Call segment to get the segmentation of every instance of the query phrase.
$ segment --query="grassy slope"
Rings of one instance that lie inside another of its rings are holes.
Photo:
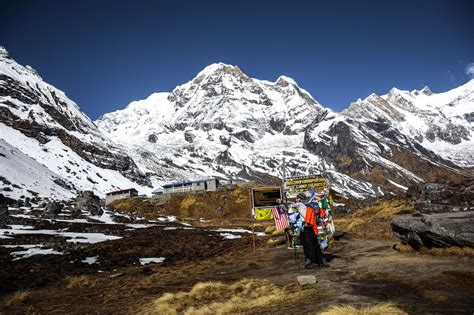
[[[251,200],[249,187],[237,187],[234,189],[228,189],[211,192],[183,193],[179,193],[151,198],[143,197],[136,197],[114,201],[110,206],[122,212],[129,212],[148,219],[155,219],[161,215],[173,215],[178,217],[181,221],[185,221],[197,226],[204,226],[208,225],[217,226],[250,226],[253,222],[251,211]],[[273,224],[272,221],[267,221]]]
[[[349,215],[335,218],[335,224],[337,230],[355,235],[361,237],[372,239],[387,239],[398,240],[393,236],[390,224],[391,219],[396,215],[414,213],[415,211],[413,204],[403,197],[399,197],[388,200],[384,199],[376,201],[371,205],[358,209]]]

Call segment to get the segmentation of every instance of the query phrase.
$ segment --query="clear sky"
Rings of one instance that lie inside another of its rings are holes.
[[[84,0],[80,1],[16,0],[0,0],[0,42],[20,64],[28,64],[37,70],[44,80],[62,90],[82,108],[93,120],[104,113],[123,108],[131,101],[145,98],[153,92],[171,91],[174,87],[190,80],[208,64],[220,62],[237,65],[251,77],[273,81],[281,74],[291,77],[323,105],[340,111],[359,98],[363,98],[372,93],[385,94],[392,87],[411,90],[428,85],[436,92],[442,92],[465,83],[474,75],[474,1],[441,0],[383,1],[299,1],[295,0],[277,1],[226,1],[188,0],[140,1]]]

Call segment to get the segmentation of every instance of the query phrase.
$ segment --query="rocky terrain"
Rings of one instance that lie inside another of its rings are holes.
[[[452,187],[441,184],[429,183],[424,184],[412,193],[416,200],[415,205],[416,212],[409,216],[402,216],[396,217],[392,220],[391,225],[394,232],[400,239],[402,243],[407,244],[418,250],[424,247],[429,248],[445,248],[454,246],[461,247],[474,247],[474,182],[468,182],[465,184]]]
[[[155,205],[157,211],[151,213],[147,206],[141,207],[133,206],[128,212],[123,205],[121,211],[103,208],[100,200],[88,191],[64,203],[36,198],[16,200],[0,197],[0,264],[0,313],[152,313],[198,311],[219,312],[276,313],[316,313],[335,305],[369,306],[389,301],[404,313],[467,313],[473,310],[474,277],[472,256],[436,256],[400,252],[393,249],[394,241],[379,232],[369,238],[348,232],[347,226],[339,222],[345,216],[336,218],[337,238],[324,253],[331,267],[314,270],[303,269],[303,255],[301,249],[287,250],[282,235],[273,235],[263,232],[271,222],[253,225],[242,221],[248,214],[247,208],[232,209],[226,206],[243,197],[243,192],[222,191],[219,196],[209,196],[216,208],[223,207],[222,211],[205,211],[200,214],[198,207],[165,210],[172,204],[162,200]],[[381,218],[401,212],[402,204],[401,200],[392,205],[390,200],[384,200],[378,210],[370,210],[371,216]],[[315,277],[317,284],[301,286],[296,278],[302,276]],[[203,220],[187,220],[169,214],[180,211],[185,215],[190,212]],[[252,228],[256,231],[256,251],[252,245]],[[128,201],[135,206],[145,201],[136,198]],[[314,303],[304,302],[313,297]],[[384,222],[389,228],[389,219]]]

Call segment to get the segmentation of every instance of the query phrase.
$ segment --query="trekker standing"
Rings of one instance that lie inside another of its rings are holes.
[[[300,234],[300,238],[305,258],[305,268],[312,268],[313,263],[310,257],[314,257],[316,255],[310,253],[312,247],[311,246],[312,241],[308,241],[307,237],[310,237],[310,235],[306,235],[306,227],[301,230]],[[291,208],[295,208],[299,212],[304,222],[307,212],[307,207],[303,202],[306,198],[306,194],[301,193],[296,196],[294,203],[287,204],[287,207]]]
[[[313,268],[317,266],[320,267],[322,266],[329,267],[329,265],[323,255],[319,242],[318,235],[318,231],[317,216],[320,210],[319,206],[312,205],[314,207],[307,207],[306,215],[304,221],[304,228],[305,242],[308,246],[308,250],[310,263],[305,265],[306,268]]]

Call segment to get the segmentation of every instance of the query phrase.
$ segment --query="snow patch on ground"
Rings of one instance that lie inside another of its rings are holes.
[[[241,235],[237,235],[229,233],[220,233],[220,237],[221,236],[225,239],[233,239],[242,238],[242,236]]]
[[[98,260],[98,256],[93,256],[91,257],[87,257],[83,260],[81,262],[89,264],[89,265],[96,264]]]
[[[11,237],[17,235],[23,235],[28,234],[32,235],[36,234],[41,235],[55,235],[67,238],[67,242],[78,243],[96,243],[103,242],[109,240],[113,240],[122,239],[119,236],[107,235],[100,233],[81,233],[67,232],[59,230],[33,230],[11,229],[0,229],[0,237]]]
[[[144,265],[152,263],[161,263],[165,261],[165,258],[163,257],[157,257],[153,258],[140,258],[139,260],[141,265]]]
[[[18,260],[27,258],[31,257],[35,255],[63,255],[63,253],[61,252],[56,251],[50,248],[48,249],[37,247],[33,247],[24,251],[12,252],[9,254],[14,257],[16,257],[12,260]]]

